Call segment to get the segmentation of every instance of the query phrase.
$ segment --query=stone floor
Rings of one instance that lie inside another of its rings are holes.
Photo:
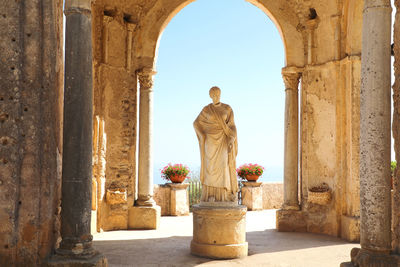
[[[249,256],[243,259],[227,260],[213,260],[192,256],[189,249],[192,233],[192,216],[178,217],[162,217],[160,228],[156,230],[115,231],[101,233],[94,235],[94,246],[107,257],[110,266],[260,266],[283,267],[338,267],[341,262],[350,260],[350,249],[360,245],[352,244],[339,239],[322,235],[299,233],[280,233],[275,230],[275,210],[266,210],[264,211],[252,211],[247,213],[247,240],[249,244]]]

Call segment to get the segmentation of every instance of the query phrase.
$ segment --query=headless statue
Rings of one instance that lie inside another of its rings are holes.
[[[194,122],[194,128],[198,138],[201,157],[201,162],[200,179],[202,183],[202,191],[201,202],[237,202],[237,198],[238,186],[236,172],[237,138],[237,133],[232,108],[228,105],[220,102],[221,90],[217,87],[212,87],[209,92],[210,96],[214,102],[204,107]]]

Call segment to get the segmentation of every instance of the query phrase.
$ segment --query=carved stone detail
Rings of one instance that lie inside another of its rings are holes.
[[[138,77],[140,85],[140,90],[143,91],[152,91],[153,83],[153,75],[157,73],[152,69],[150,68],[145,68],[138,71],[137,72]]]

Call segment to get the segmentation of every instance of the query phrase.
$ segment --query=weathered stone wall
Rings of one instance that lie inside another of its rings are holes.
[[[97,1],[93,9],[93,30],[94,68],[94,115],[102,126],[98,136],[97,144],[94,148],[95,152],[94,159],[95,179],[98,190],[98,217],[98,230],[127,229],[128,207],[133,205],[135,196],[136,170],[136,147],[137,101],[137,79],[132,67],[132,38],[135,25],[130,22],[125,12],[125,7],[121,5],[117,9],[114,5],[112,10],[106,9],[101,1]],[[125,190],[127,194],[126,203],[112,203],[105,198],[106,190]]]
[[[396,157],[396,161],[400,164],[400,79],[399,81],[400,73],[400,4],[400,0],[395,0],[395,6],[397,9],[394,26],[394,57],[395,55],[394,68],[395,82],[393,85],[393,100],[394,104],[393,115],[392,132],[394,140],[394,146]],[[392,247],[395,253],[400,254],[400,174],[399,167],[397,167],[395,173],[393,184],[393,192],[392,217],[393,233],[392,240],[393,238]]]
[[[38,0],[24,1],[4,0],[0,6],[0,164],[0,266],[39,266],[44,258],[51,254],[57,243],[59,228],[62,138],[62,103],[63,81],[62,44],[62,1]]]
[[[262,185],[261,184],[263,196],[262,195],[263,201],[263,209],[277,209],[281,208],[283,201],[283,183],[264,183]]]

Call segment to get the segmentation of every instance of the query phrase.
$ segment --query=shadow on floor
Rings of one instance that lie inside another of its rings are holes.
[[[275,229],[268,229],[263,231],[247,232],[246,234],[247,240],[249,244],[249,255],[252,255],[262,253],[270,253],[283,251],[296,250],[311,248],[349,244],[349,242],[338,238],[325,235],[308,233],[286,232],[279,232]]]
[[[93,242],[95,248],[103,253],[107,258],[110,266],[196,266],[200,264],[208,262],[213,260],[197,257],[190,254],[190,244],[192,237],[173,236],[166,238],[140,239],[130,240],[95,241]]]
[[[217,262],[222,262],[209,259],[197,257],[190,254],[190,248],[191,236],[171,236],[173,237],[126,240],[94,241],[94,247],[103,253],[108,259],[110,266],[196,266],[204,263]],[[263,231],[247,232],[247,240],[249,244],[249,256],[259,254],[270,253],[311,248],[349,244],[340,239],[323,235],[304,233],[288,233],[278,232],[274,229],[269,229]],[[240,265],[241,259],[233,261],[224,261],[229,265]]]

